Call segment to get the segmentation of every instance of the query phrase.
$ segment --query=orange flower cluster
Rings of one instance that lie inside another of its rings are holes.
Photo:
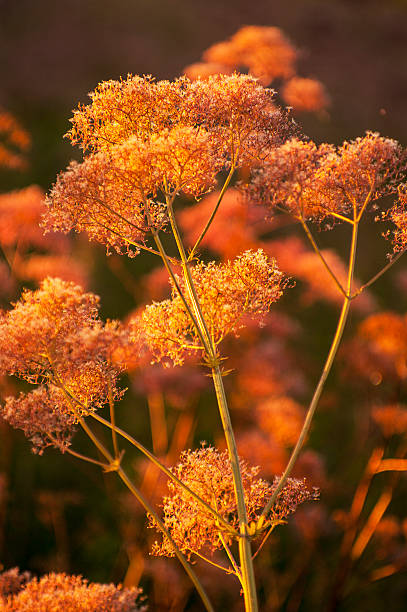
[[[1,609],[5,612],[52,612],[62,608],[67,612],[144,612],[148,609],[143,603],[142,590],[134,587],[124,589],[120,586],[91,583],[79,576],[71,576],[64,574],[51,573],[39,579],[34,578],[24,585],[25,579],[21,582],[18,592],[9,595],[0,593]],[[4,574],[10,574],[16,570],[10,570]],[[25,578],[23,574],[16,577]],[[3,574],[0,578],[1,583]]]
[[[65,173],[60,174],[47,200],[48,210],[44,223],[44,227],[64,231],[87,231],[91,239],[99,241],[120,252],[124,248],[131,254],[137,253],[137,244],[144,243],[149,230],[162,230],[166,222],[165,205],[156,200],[161,193],[171,198],[180,193],[197,198],[215,186],[218,172],[229,165],[247,163],[260,157],[263,151],[279,145],[297,129],[286,113],[273,106],[273,93],[248,76],[235,74],[231,76],[216,75],[205,82],[191,82],[184,77],[173,82],[165,81],[156,82],[150,77],[129,77],[125,80],[101,83],[91,95],[92,103],[75,111],[72,121],[73,127],[67,135],[74,144],[80,144],[88,155],[81,164],[72,162]]]
[[[304,142],[294,139],[271,151],[263,166],[254,172],[254,180],[248,191],[261,202],[267,202],[271,208],[282,207],[297,217],[312,218],[318,221],[337,215],[350,215],[362,213],[367,206],[382,197],[396,193],[399,184],[405,175],[407,159],[406,153],[396,141],[384,138],[375,133],[368,132],[365,136],[344,144],[336,149],[332,145],[323,144],[318,147],[312,142]]]
[[[79,414],[97,408],[106,402],[110,389],[114,397],[120,397],[120,391],[115,387],[120,367],[112,364],[112,354],[119,343],[122,333],[117,323],[111,322],[104,325],[97,319],[99,297],[89,293],[84,293],[79,286],[56,279],[49,278],[42,282],[39,290],[33,292],[26,290],[11,310],[0,315],[0,372],[6,374],[14,374],[33,383],[40,381],[50,384],[49,388],[40,387],[30,394],[16,398],[8,398],[1,411],[5,419],[17,427],[21,427],[32,440],[36,449],[40,450],[50,442],[49,434],[54,433],[61,449],[68,443],[68,431]]]
[[[173,473],[204,500],[215,508],[220,515],[238,530],[237,510],[232,471],[227,451],[221,453],[213,447],[204,447],[195,451],[187,451],[182,454],[180,463],[172,469]],[[228,532],[222,533],[221,528],[214,517],[207,511],[181,487],[173,483],[168,482],[169,495],[164,498],[164,522],[174,540],[181,550],[189,556],[206,548],[212,552],[222,548],[221,534],[230,543],[232,538]],[[272,485],[257,477],[259,468],[249,467],[244,460],[240,460],[240,465],[249,523],[256,520],[261,510],[277,485],[278,477]],[[316,498],[317,494],[309,491],[304,481],[290,479],[278,496],[271,514],[272,520],[278,521],[286,519],[301,503]],[[153,554],[164,556],[174,556],[173,549],[168,540],[154,543]],[[150,527],[156,527],[154,519],[150,517]]]
[[[232,261],[217,265],[214,261],[208,264],[198,263],[191,271],[197,294],[208,329],[215,343],[219,344],[229,333],[237,333],[244,325],[244,315],[257,319],[267,312],[271,304],[281,296],[286,283],[283,275],[278,269],[274,260],[269,260],[262,249],[255,252],[247,251]],[[132,320],[136,336],[141,333],[156,362],[169,357],[175,365],[181,365],[189,353],[195,354],[203,350],[199,337],[179,295],[173,287],[173,294],[171,299],[153,303],[147,306],[139,319]]]
[[[26,161],[24,156],[31,144],[31,140],[29,135],[22,127],[12,114],[0,109],[0,167],[12,169],[23,169],[26,165]]]
[[[303,111],[316,111],[325,108],[328,104],[328,97],[322,84],[317,80],[300,78],[296,76],[296,69],[297,51],[281,30],[276,27],[252,26],[244,26],[229,39],[213,45],[202,54],[203,61],[187,66],[184,70],[185,74],[192,80],[199,79],[206,79],[215,74],[230,74],[235,70],[248,70],[250,74],[257,78],[266,86],[276,79],[281,79],[286,82],[282,92],[283,99],[297,110]]]

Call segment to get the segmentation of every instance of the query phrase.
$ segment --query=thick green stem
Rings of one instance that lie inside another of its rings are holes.
[[[262,511],[261,517],[266,517],[275,502],[278,495],[284,486],[298,458],[310,429],[317,406],[327,378],[329,374],[340,343],[348,316],[351,300],[352,286],[355,264],[358,230],[358,223],[354,222],[353,226],[346,293],[334,337],[323,369],[312,399],[299,437],[290,457],[287,467],[281,477],[277,486],[270,499]]]
[[[256,588],[250,541],[248,535],[248,525],[244,491],[237,449],[232,426],[217,352],[207,327],[194,285],[192,276],[179,230],[176,221],[171,201],[167,200],[167,204],[170,221],[181,259],[187,293],[197,322],[204,338],[204,345],[208,360],[211,366],[214,385],[231,465],[235,491],[239,524],[239,555],[241,564],[242,582],[245,604],[246,612],[257,612],[258,608]]]

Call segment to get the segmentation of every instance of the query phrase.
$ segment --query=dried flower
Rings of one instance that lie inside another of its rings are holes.
[[[51,384],[50,387],[40,386],[29,393],[20,393],[19,398],[7,397],[4,405],[0,407],[0,415],[13,427],[22,430],[33,446],[33,452],[41,455],[47,447],[53,446],[64,452],[70,445],[72,436],[74,432],[76,420],[72,413],[71,409],[63,392]]]
[[[396,253],[403,251],[407,248],[407,185],[400,185],[398,192],[398,200],[395,205],[382,215],[382,219],[389,219],[396,227],[390,232],[386,234],[386,237],[391,236],[393,241],[393,252]]]
[[[278,269],[274,260],[269,260],[261,249],[255,252],[248,250],[233,261],[218,265],[214,261],[208,264],[198,263],[191,271],[197,294],[208,329],[216,344],[220,343],[227,334],[236,333],[244,324],[242,317],[246,314],[253,318],[259,318],[267,312],[271,304],[281,297],[285,284],[284,276]],[[166,357],[170,358],[174,364],[182,364],[188,352],[197,353],[203,350],[199,337],[179,295],[174,290],[172,299],[156,302],[146,307],[140,321],[136,323],[136,329],[140,327],[146,343],[154,356],[154,360],[159,361]]]
[[[282,90],[282,96],[285,101],[297,111],[302,111],[311,112],[323,110],[328,106],[328,97],[324,87],[320,81],[308,78],[293,77],[286,82]]]
[[[4,418],[16,427],[20,427],[32,441],[37,452],[41,452],[49,443],[47,434],[53,434],[57,441],[56,445],[63,451],[69,443],[70,430],[80,414],[96,409],[106,403],[110,392],[115,400],[123,394],[116,387],[118,374],[122,368],[121,364],[113,363],[113,354],[121,340],[122,331],[117,323],[109,322],[104,325],[97,319],[98,297],[83,290],[72,283],[48,278],[42,282],[39,291],[25,291],[21,299],[11,310],[0,315],[0,367],[3,373],[14,374],[33,383],[40,381],[50,384],[48,388],[40,387],[30,394],[17,398],[7,398],[3,408]]]
[[[273,210],[277,207],[283,207],[291,213],[298,217],[311,218],[322,220],[329,215],[329,209],[319,202],[316,178],[318,170],[323,167],[326,161],[334,152],[334,148],[329,145],[323,144],[318,147],[311,141],[305,142],[294,138],[269,153],[262,166],[254,171],[254,178],[247,188],[248,192],[256,201],[268,204]],[[338,212],[338,207],[334,207],[333,211]]]
[[[215,508],[220,515],[234,527],[238,528],[237,508],[231,467],[227,451],[221,453],[214,448],[205,446],[196,451],[187,451],[182,454],[180,463],[173,469],[173,473],[204,500]],[[174,540],[181,550],[189,556],[208,547],[212,552],[222,548],[221,529],[213,515],[209,513],[181,487],[169,481],[169,495],[164,498],[164,522]],[[277,477],[272,485],[257,477],[259,468],[250,468],[245,461],[240,460],[240,467],[245,495],[248,521],[255,520],[278,482]],[[316,497],[307,488],[304,481],[290,479],[278,496],[271,513],[272,520],[278,521],[286,519],[300,503]],[[173,556],[173,548],[165,538],[161,543],[156,542],[153,548],[153,554],[164,556]],[[230,533],[222,533],[226,540],[231,542]],[[150,517],[150,526],[155,527],[154,519]]]
[[[34,578],[21,590],[16,595],[8,597],[4,602],[3,612],[51,612],[62,607],[67,612],[129,612],[146,611],[140,589],[133,587],[124,589],[120,586],[91,583],[79,576],[73,576],[51,573],[39,579]]]

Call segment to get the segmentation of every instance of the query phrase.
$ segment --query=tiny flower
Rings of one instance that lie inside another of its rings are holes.
[[[213,508],[234,527],[238,529],[237,507],[231,467],[227,451],[221,452],[214,448],[204,446],[196,451],[187,451],[182,454],[180,463],[172,469],[173,473]],[[223,533],[214,516],[207,511],[180,486],[171,481],[168,485],[169,494],[163,501],[164,523],[179,548],[189,556],[194,553],[208,548],[212,552],[222,548],[221,534],[230,544],[232,539],[228,532]],[[246,501],[246,506],[249,523],[256,520],[262,509],[278,483],[277,477],[272,485],[258,477],[259,468],[249,467],[244,460],[240,460],[240,467]],[[289,479],[277,497],[276,502],[271,512],[271,521],[284,521],[300,504],[317,496],[308,490],[304,481]],[[153,554],[164,556],[173,556],[173,549],[168,540],[164,539],[161,543],[156,542],[153,548]],[[155,527],[155,520],[150,516],[150,526]]]
[[[244,314],[257,320],[266,314],[271,304],[281,297],[286,281],[273,260],[269,260],[260,248],[257,252],[247,251],[232,261],[219,265],[212,261],[206,265],[200,262],[191,271],[197,294],[208,329],[216,344],[220,343],[227,334],[238,332],[244,325]],[[139,319],[135,323],[135,330],[140,331],[156,362],[169,357],[175,365],[182,364],[188,353],[196,354],[202,353],[203,348],[196,330],[178,294],[174,288],[172,298],[161,302],[155,302],[147,306]],[[179,280],[182,286],[184,281]]]
[[[50,573],[39,579],[35,578],[31,580],[20,590],[14,595],[4,598],[2,609],[6,612],[38,612],[53,612],[57,609],[63,608],[65,612],[98,612],[102,611],[117,612],[145,612],[147,608],[143,604],[142,590],[134,587],[124,589],[120,585],[91,583],[79,576],[70,576],[66,574]]]

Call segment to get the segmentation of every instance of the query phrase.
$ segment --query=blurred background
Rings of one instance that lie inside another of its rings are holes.
[[[71,159],[81,157],[64,138],[72,111],[100,81],[133,74],[151,74],[159,79],[179,77],[186,65],[196,62],[210,45],[228,38],[244,25],[278,26],[299,50],[298,73],[322,81],[331,99],[326,113],[299,115],[305,133],[317,142],[341,143],[371,130],[396,139],[407,146],[407,2],[403,0],[259,0],[255,2],[207,0],[72,0],[63,3],[50,0],[0,0],[0,107],[13,114],[33,138],[25,171],[0,171],[0,187],[2,194],[36,184],[46,192]],[[94,468],[49,450],[43,458],[31,454],[27,440],[2,422],[0,436],[0,565],[41,573],[53,570],[81,573],[91,580],[136,583],[140,580],[150,596],[152,610],[200,609],[174,562],[144,560],[146,541],[151,536],[143,530],[143,521],[112,476],[101,476]],[[259,571],[264,578],[264,610],[310,610],[333,597],[330,579],[340,565],[336,555],[346,528],[344,519],[372,449],[380,445],[382,433],[372,429],[366,406],[373,386],[382,391],[384,385],[367,372],[365,385],[348,377],[346,356],[329,386],[311,441],[312,452],[299,475],[312,474],[316,485],[323,487],[320,515],[303,515],[293,532],[274,542]],[[278,340],[265,358],[284,355],[290,374],[283,388],[305,404],[319,371],[337,315],[337,304],[319,295],[301,302],[301,291],[309,288],[305,276],[281,308],[281,317],[270,324],[270,335]],[[201,418],[212,399],[210,389],[189,377],[195,417],[188,417],[176,375],[164,383],[136,377],[126,382],[131,388],[124,401],[123,412],[128,427],[143,443],[164,453],[167,442],[153,437],[147,424],[164,410],[168,418],[168,434],[173,441],[172,460],[183,446],[197,446],[202,438],[215,443],[219,431],[216,416]],[[393,500],[395,518],[380,541],[347,582],[340,610],[385,610],[391,601],[393,610],[404,610],[407,597],[407,564],[406,525],[402,518],[407,488],[402,476]],[[87,268],[86,287],[102,296],[102,316],[124,318],[149,292],[136,279],[151,270],[153,264],[144,255],[129,263],[115,256],[106,260],[103,247],[88,245],[86,238],[75,240],[67,250]],[[379,283],[369,305],[355,316],[356,323],[371,312],[393,310],[398,316],[406,312],[407,280],[401,260],[390,276]],[[371,250],[370,228],[361,242],[360,278],[370,278],[390,247],[382,241]],[[405,372],[392,372],[381,402],[406,402]],[[317,235],[323,247],[333,246],[344,256],[342,229],[335,236]],[[134,464],[147,489],[158,485],[142,463]],[[240,605],[226,587],[217,604],[238,610]],[[280,599],[268,599],[266,586],[269,579],[281,584]],[[160,600],[160,589],[176,584],[171,605]],[[2,293],[2,306],[18,296],[19,286]],[[237,419],[243,433],[249,426],[236,398]],[[373,573],[390,564],[395,568],[384,577]],[[160,384],[176,391],[162,400]],[[218,582],[210,572],[205,578],[209,589]],[[299,545],[304,553],[302,566],[297,557]],[[257,444],[247,439],[241,446]],[[28,287],[36,284],[28,275]],[[304,336],[303,327],[314,331]]]

